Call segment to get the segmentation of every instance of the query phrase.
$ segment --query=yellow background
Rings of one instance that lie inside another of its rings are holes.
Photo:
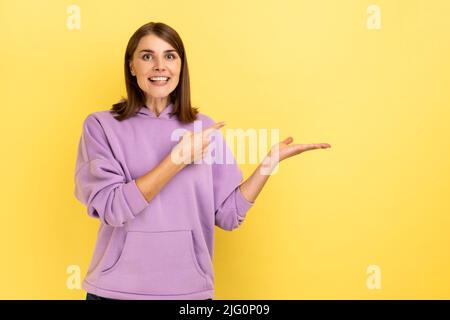
[[[216,299],[418,299],[450,299],[450,207],[449,203],[450,159],[450,59],[450,1],[391,0],[229,1],[28,1],[2,0],[0,9],[1,55],[1,208],[2,228],[1,232],[0,299],[85,299],[85,290],[71,290],[66,287],[68,265],[79,265],[84,276],[92,255],[99,221],[89,217],[84,206],[73,195],[73,174],[82,121],[90,112],[107,109],[124,95],[123,56],[128,39],[137,28],[150,21],[167,23],[178,31],[185,44],[190,69],[193,104],[218,121],[225,120],[228,128],[280,128],[280,139],[292,135],[295,143],[328,142],[332,149],[310,151],[281,163],[279,170],[268,182],[241,228],[228,232],[216,228],[214,264],[216,275]],[[71,3],[81,7],[81,30],[69,30],[66,25],[69,14],[65,11]],[[366,285],[368,265],[378,265],[381,269],[381,289],[369,290]],[[381,30],[369,30],[366,25],[370,3],[381,7]],[[241,165],[246,178],[257,165]]]

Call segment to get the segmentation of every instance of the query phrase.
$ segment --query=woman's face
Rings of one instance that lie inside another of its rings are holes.
[[[148,101],[154,98],[165,98],[175,89],[179,81],[179,77],[181,69],[181,59],[177,52],[170,44],[153,34],[151,34],[141,38],[137,48],[134,53],[130,65],[131,73],[136,76],[138,85],[145,94]],[[168,80],[149,79],[157,76],[167,77]]]

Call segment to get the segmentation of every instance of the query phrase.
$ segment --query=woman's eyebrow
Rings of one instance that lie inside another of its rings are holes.
[[[143,49],[139,51],[139,53],[143,52],[147,52],[154,53],[154,51],[150,49]],[[176,50],[172,49],[168,50],[165,50],[164,53],[169,52],[176,52]]]

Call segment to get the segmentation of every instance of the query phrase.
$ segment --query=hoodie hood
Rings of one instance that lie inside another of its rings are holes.
[[[138,111],[137,113],[148,117],[159,119],[170,119],[176,116],[170,114],[173,110],[173,103],[171,103],[167,105],[160,114],[159,116],[158,116],[145,105],[142,105]]]

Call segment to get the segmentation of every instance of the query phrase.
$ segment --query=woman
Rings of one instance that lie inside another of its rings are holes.
[[[88,293],[87,299],[212,299],[214,295],[214,278],[212,262],[215,225],[225,230],[232,230],[240,226],[268,178],[279,161],[307,150],[330,147],[326,144],[291,145],[291,136],[272,148],[263,162],[248,179],[241,183],[242,174],[219,129],[224,126],[223,122],[217,123],[191,106],[187,58],[183,43],[176,31],[164,23],[148,23],[139,28],[130,39],[125,54],[125,75],[127,96],[109,110],[94,112],[85,118],[79,144],[75,172],[75,197],[86,206],[88,214],[100,220],[97,243],[83,286]],[[226,155],[226,161],[211,161],[211,148],[216,155]],[[205,129],[198,131],[198,125]]]

